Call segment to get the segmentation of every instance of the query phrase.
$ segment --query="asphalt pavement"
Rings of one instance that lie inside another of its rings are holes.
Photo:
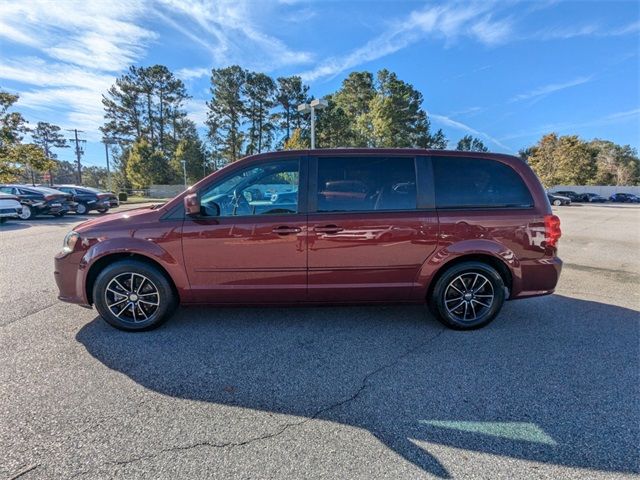
[[[565,265],[556,295],[507,303],[499,317],[489,327],[468,333],[446,330],[421,306],[289,308],[182,308],[162,329],[133,335],[112,329],[91,310],[57,302],[52,260],[65,234],[80,220],[76,217],[42,218],[0,226],[0,478],[71,478],[324,478],[328,479],[503,478],[638,478],[640,465],[640,206],[560,206],[563,234],[559,249]]]

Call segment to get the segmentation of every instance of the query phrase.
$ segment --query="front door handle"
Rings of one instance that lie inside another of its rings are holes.
[[[293,234],[301,232],[301,228],[297,227],[280,226],[273,229],[272,232],[281,235]]]
[[[331,234],[338,233],[344,230],[343,228],[336,225],[326,225],[324,226],[318,226],[314,227],[314,231],[320,233],[326,233]]]

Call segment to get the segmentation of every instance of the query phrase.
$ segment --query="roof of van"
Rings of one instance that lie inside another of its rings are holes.
[[[338,155],[372,155],[418,155],[441,156],[458,156],[482,158],[498,158],[521,159],[518,157],[510,154],[487,152],[448,150],[411,148],[372,148],[350,147],[341,147],[339,148],[328,148],[297,150],[289,150],[266,152],[245,157],[246,158],[281,155],[283,154],[292,155],[315,155],[319,156]]]

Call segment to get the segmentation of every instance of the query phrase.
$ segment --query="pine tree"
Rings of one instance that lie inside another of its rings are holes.
[[[271,121],[270,111],[275,105],[275,101],[276,85],[272,78],[263,73],[249,72],[247,75],[244,90],[246,96],[247,106],[247,114],[250,125],[248,136],[247,154],[261,153],[264,149],[269,149],[272,143],[275,127]]]
[[[301,77],[298,76],[280,77],[277,80],[277,88],[276,101],[277,105],[281,110],[274,116],[284,134],[282,141],[284,142],[289,139],[292,130],[296,128],[302,129],[305,118],[304,114],[300,113],[297,109],[298,105],[309,101],[309,87],[303,84]]]
[[[466,135],[460,139],[457,144],[456,150],[461,151],[468,151],[487,152],[488,149],[481,140],[470,135]]]
[[[246,112],[245,98],[243,94],[246,80],[247,72],[239,66],[235,65],[230,67],[212,70],[211,83],[211,90],[212,98],[207,104],[209,109],[208,115],[209,137],[213,143],[220,145],[220,152],[227,161],[232,162],[238,159],[241,153],[244,137],[244,133],[241,128]]]
[[[51,148],[67,148],[68,146],[67,141],[62,133],[60,133],[61,129],[59,126],[46,122],[38,122],[35,129],[33,129],[31,134],[34,144],[38,145],[43,151],[47,159],[52,160],[57,159],[57,155]],[[50,186],[55,183],[53,174],[54,168],[48,170]],[[54,161],[51,165],[55,165]]]

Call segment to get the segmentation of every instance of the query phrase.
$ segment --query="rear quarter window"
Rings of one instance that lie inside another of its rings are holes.
[[[445,157],[434,157],[433,162],[435,186],[436,208],[526,208],[534,206],[532,196],[523,180],[517,172],[508,165],[494,160],[479,158]]]

